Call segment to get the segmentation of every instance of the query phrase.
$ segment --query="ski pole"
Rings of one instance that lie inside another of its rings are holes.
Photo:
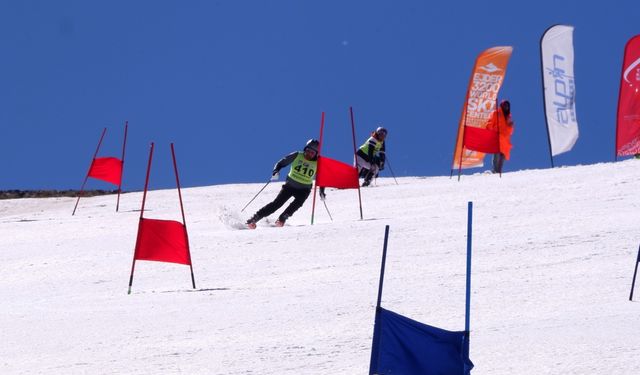
[[[253,202],[264,189],[268,186],[271,181],[271,178],[259,191],[244,207],[241,211],[242,212],[247,208],[249,204]]]
[[[632,283],[631,290],[629,298],[629,302],[633,300],[633,295],[634,287],[636,279],[637,272],[638,268],[638,264],[640,264],[640,248],[639,248],[637,261],[636,262]]]
[[[326,202],[326,200],[322,200],[324,204],[324,206],[331,220],[332,221],[333,221],[332,217],[328,209]]]
[[[388,164],[389,170],[392,176],[393,177],[396,184],[397,185],[399,185],[397,181],[394,173],[390,164],[390,162],[388,157],[389,156],[385,157],[385,163]]]

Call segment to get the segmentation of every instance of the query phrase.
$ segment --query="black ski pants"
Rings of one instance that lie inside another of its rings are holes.
[[[286,221],[296,211],[301,207],[308,197],[310,195],[311,189],[297,189],[285,184],[284,184],[278,195],[273,201],[257,211],[255,216],[258,220],[272,214],[281,207],[292,197],[295,198],[277,219],[283,222]]]
[[[500,153],[497,153],[493,155],[492,165],[493,167],[493,173],[502,173],[502,170],[505,158],[504,154]]]

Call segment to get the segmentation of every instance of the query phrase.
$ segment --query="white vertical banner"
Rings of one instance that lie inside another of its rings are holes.
[[[579,133],[576,114],[575,93],[576,95],[574,71],[573,26],[561,25],[556,25],[549,28],[543,35],[541,41],[541,52],[544,98],[545,113],[549,136],[551,155],[554,156],[571,150],[578,138]]]

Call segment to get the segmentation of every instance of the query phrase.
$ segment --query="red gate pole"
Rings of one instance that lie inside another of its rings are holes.
[[[72,216],[74,216],[81,196],[89,176],[89,174],[93,165],[93,163],[97,155],[107,129],[106,126],[103,130],[102,134],[98,143],[96,150],[92,159],[91,163],[84,180],[80,189],[76,203],[73,211]]]
[[[316,155],[318,163],[319,161],[321,152],[323,137],[323,132],[325,117],[325,112],[323,111],[321,115],[320,136],[320,137],[317,156]],[[313,199],[312,208],[311,225],[313,225],[314,221],[314,217],[316,200],[317,180],[316,178],[316,183],[314,184]],[[318,173],[318,170],[316,170],[316,177]]]
[[[152,162],[152,158],[154,149],[154,144],[155,143],[151,142],[150,151],[147,170],[144,189],[143,195],[142,206],[141,205],[139,224],[138,233],[135,247],[129,283],[128,294],[130,294],[131,290],[134,272],[135,267],[136,255],[138,244],[140,240],[142,223],[145,204],[148,187],[151,166]]]
[[[355,126],[353,110],[351,106],[349,107],[350,113],[350,115],[352,131],[353,147],[354,151],[354,163],[357,170],[357,152],[356,147],[355,130]],[[362,207],[361,194],[359,180],[358,178],[358,197],[359,201],[360,217],[362,221],[363,219],[363,214]]]
[[[638,268],[638,264],[640,264],[640,247],[638,251],[638,256],[636,262],[634,273],[632,281],[631,292],[630,291],[629,301],[632,301],[633,299],[633,294],[636,278]]]
[[[125,151],[127,138],[128,122],[129,121],[125,121],[124,137],[122,153],[122,157],[121,161],[122,165],[121,167],[120,182],[118,186],[118,195],[117,199],[116,212],[118,212],[119,208],[119,204],[121,191],[122,181],[122,177],[124,169]]]
[[[179,198],[181,211],[183,220],[183,224],[185,232],[187,247],[187,251],[189,263],[191,274],[193,289],[197,289],[196,288],[190,252],[190,246],[188,238],[188,234],[186,226],[186,220],[183,206],[183,202],[181,192],[178,170],[177,165],[174,148],[174,144],[172,143],[170,144],[172,156],[175,175]]]

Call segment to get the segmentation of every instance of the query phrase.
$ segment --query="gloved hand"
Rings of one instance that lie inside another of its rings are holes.
[[[275,169],[274,169],[272,173],[271,181],[277,181],[279,178],[279,170]]]
[[[384,170],[384,164],[385,164],[384,162],[380,162],[379,166],[379,170],[381,171]]]
[[[320,188],[319,195],[321,200],[324,201],[325,201],[326,197],[325,190],[324,188]]]

